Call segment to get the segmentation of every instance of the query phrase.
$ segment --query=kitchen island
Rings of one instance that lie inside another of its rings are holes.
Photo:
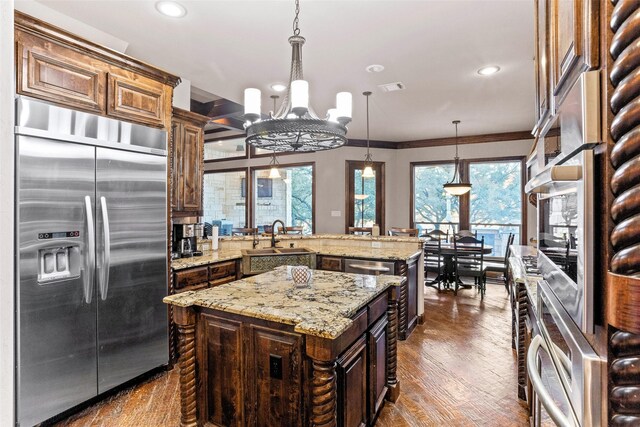
[[[397,300],[404,277],[384,275],[372,276],[314,270],[309,288],[296,288],[290,278],[289,267],[283,266],[269,272],[200,291],[189,291],[166,297],[164,301],[173,306],[174,321],[178,328],[182,426],[209,425],[234,426],[258,425],[357,426],[373,424],[386,399],[395,401],[400,393],[396,374]]]

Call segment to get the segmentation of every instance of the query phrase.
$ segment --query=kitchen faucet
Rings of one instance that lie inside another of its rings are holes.
[[[276,243],[280,241],[275,239],[276,223],[278,223],[282,224],[283,232],[285,235],[286,233],[286,229],[285,225],[282,220],[277,219],[273,222],[272,226],[271,245],[272,248],[276,247]]]

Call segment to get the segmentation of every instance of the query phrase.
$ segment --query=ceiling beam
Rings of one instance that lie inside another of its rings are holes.
[[[394,149],[398,149],[398,143],[390,141],[370,140],[370,147],[373,148]],[[367,141],[360,139],[349,139],[345,146],[354,147],[367,147]]]
[[[240,115],[244,113],[244,107],[241,105],[232,101],[223,98],[204,103],[191,99],[191,110],[205,116],[215,119]]]
[[[462,136],[458,137],[458,145],[508,141],[534,139],[534,137],[529,130],[525,131],[521,131],[489,134],[466,136]],[[428,139],[409,141],[399,142],[397,146],[398,149],[420,148],[440,146],[455,145],[456,141],[456,137],[447,137],[443,138]]]
[[[218,133],[223,132],[228,132],[228,129],[220,127],[216,128],[210,129],[205,129],[204,132],[205,135],[209,135]]]

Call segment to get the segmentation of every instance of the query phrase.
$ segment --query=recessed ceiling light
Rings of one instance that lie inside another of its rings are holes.
[[[495,65],[491,65],[493,66],[488,66],[480,68],[477,72],[479,74],[485,76],[491,75],[496,73],[500,71],[500,67]]]
[[[270,86],[272,90],[276,91],[277,92],[283,92],[287,87],[286,85],[279,83],[275,83]]]
[[[382,65],[376,64],[372,64],[374,65],[370,65],[365,68],[367,72],[372,73],[379,73],[383,71],[385,67]]]
[[[178,3],[173,1],[160,1],[156,3],[156,7],[157,11],[166,16],[174,18],[178,18],[182,17],[186,15],[186,11],[185,7]]]

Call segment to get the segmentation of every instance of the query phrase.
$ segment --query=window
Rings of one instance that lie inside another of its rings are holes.
[[[244,135],[239,137],[215,140],[217,139],[205,140],[204,149],[204,158],[205,162],[221,161],[228,160],[247,158],[245,139]],[[207,132],[205,129],[205,137]]]
[[[485,243],[493,247],[492,256],[503,256],[506,250],[506,242],[510,233],[516,234],[514,242],[521,242],[522,227],[523,223],[522,218],[523,209],[522,204],[522,160],[482,161],[470,161],[468,165],[469,177],[473,187],[470,193],[469,200],[470,229],[477,232],[478,238],[484,237]]]
[[[442,230],[452,235],[459,229],[460,222],[459,205],[459,198],[448,194],[443,190],[443,185],[452,179],[454,171],[454,163],[412,163],[412,198],[413,206],[412,227],[420,230],[420,234],[436,229]]]
[[[515,233],[515,243],[523,242],[523,232],[526,228],[523,194],[524,177],[523,172],[523,158],[513,158],[470,160],[463,161],[460,166],[463,176],[468,176],[472,186],[470,193],[457,197],[444,192],[443,185],[453,177],[454,163],[419,162],[411,164],[412,172],[411,227],[422,229],[420,234],[435,228],[448,231],[450,236],[459,230],[470,230],[477,233],[478,238],[484,237],[486,244],[493,247],[491,256],[503,257],[506,250],[506,244],[509,233]]]
[[[362,176],[364,165],[363,161],[346,161],[346,173],[348,178],[347,185],[347,203],[346,207],[347,217],[347,222],[346,227],[371,227],[375,224],[380,226],[381,233],[384,233],[384,162],[373,162],[372,164],[374,175],[372,178],[363,178]]]
[[[279,169],[281,178],[273,179],[269,178],[270,168],[266,167],[258,167],[252,168],[252,211],[253,225],[263,231],[265,226],[270,226],[277,219],[282,220],[286,226],[302,226],[305,234],[313,233],[314,227],[314,170],[315,164],[305,164],[281,165]]]
[[[246,168],[217,171],[205,172],[204,176],[203,199],[203,207],[204,221],[208,223],[219,221],[220,235],[226,235],[230,234],[231,229],[236,227],[241,228],[246,227],[247,210],[246,189]]]

